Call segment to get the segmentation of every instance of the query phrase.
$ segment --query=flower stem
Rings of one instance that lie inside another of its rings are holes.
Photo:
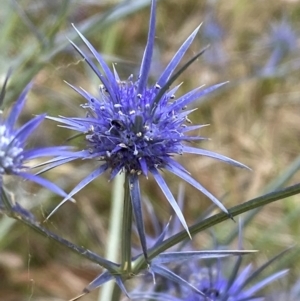
[[[129,275],[131,272],[131,243],[132,221],[132,206],[129,189],[130,189],[129,177],[128,173],[126,173],[125,178],[125,189],[124,198],[123,217],[121,243],[121,269],[124,273],[125,274]]]
[[[300,184],[297,184],[278,191],[273,192],[263,195],[241,204],[229,209],[228,211],[232,217],[236,216],[253,209],[266,205],[275,201],[283,199],[300,193]],[[219,213],[200,222],[190,227],[189,228],[191,234],[194,235],[219,223],[230,218],[226,213]],[[159,246],[153,252],[149,252],[150,256],[152,257],[157,255],[186,238],[188,234],[184,231],[183,231],[167,239]]]
[[[300,193],[300,183],[274,192],[265,194],[243,203],[228,209],[229,215],[223,212],[217,214],[212,216],[189,227],[189,231],[191,235],[194,235],[205,230],[230,218],[236,216],[253,209],[264,206],[268,204]],[[150,249],[148,253],[150,259],[154,258],[171,247],[189,237],[186,231],[182,231],[164,240],[161,244]],[[142,253],[135,261],[132,269],[134,274],[141,270],[142,268],[146,268],[147,264],[144,259]]]
[[[281,188],[285,185],[300,168],[300,156],[298,156],[279,176],[274,179],[264,188],[263,193],[268,193]],[[259,207],[247,213],[243,218],[243,222],[244,226],[248,225],[257,214],[262,208],[263,207]],[[226,238],[223,243],[224,245],[228,245],[234,240],[238,233],[238,229],[233,229]]]
[[[123,209],[124,189],[125,177],[123,172],[115,177],[113,182],[113,186],[111,202],[111,210],[109,222],[109,232],[107,242],[106,255],[106,259],[115,262],[119,261],[119,248],[121,236],[122,217]],[[100,301],[115,300],[111,297],[113,296],[114,286],[116,286],[116,282],[110,281],[100,288],[98,300]]]

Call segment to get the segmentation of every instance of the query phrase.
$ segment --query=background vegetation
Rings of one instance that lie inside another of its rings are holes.
[[[299,182],[300,146],[300,95],[299,90],[300,68],[299,42],[300,2],[290,0],[272,1],[258,1],[234,0],[230,1],[160,0],[158,10],[155,54],[151,74],[154,81],[177,49],[193,29],[203,21],[202,27],[186,58],[190,57],[201,48],[210,43],[210,49],[181,76],[182,88],[178,95],[194,87],[229,81],[225,87],[197,104],[198,109],[192,116],[192,123],[211,124],[198,133],[211,139],[202,143],[203,148],[219,152],[248,165],[253,171],[240,170],[211,159],[189,156],[179,158],[197,179],[229,207],[273,189]],[[85,116],[79,105],[84,101],[65,84],[64,80],[90,91],[96,91],[99,82],[69,44],[67,38],[79,42],[71,26],[72,22],[85,34],[109,62],[115,63],[119,73],[125,79],[132,73],[136,76],[147,36],[149,11],[147,0],[118,1],[84,0],[6,0],[1,4],[0,19],[0,73],[3,80],[10,66],[13,70],[5,100],[7,106],[14,101],[27,83],[34,77],[34,86],[22,116],[24,122],[38,113],[46,112],[50,115]],[[27,300],[65,300],[78,294],[99,272],[99,268],[40,235],[6,217],[0,216],[0,300],[12,301]],[[67,203],[46,223],[50,229],[77,244],[87,247],[100,254],[104,254],[110,208],[111,183],[107,183],[108,177],[102,177],[77,194],[77,204]],[[259,254],[248,256],[246,260],[261,264],[289,246],[299,245],[299,197],[296,196],[270,205],[262,209],[244,229],[244,248],[260,250]],[[41,220],[61,201],[49,192],[14,179],[6,179],[15,194],[15,198],[33,211]],[[91,169],[93,163],[84,161],[65,165],[50,172],[46,175],[69,192]],[[46,120],[32,141],[32,146],[65,144],[71,133]],[[192,187],[186,186],[185,217],[191,225],[211,203]],[[150,179],[143,182],[143,188],[163,223],[167,222],[172,212],[156,185]],[[275,268],[291,268],[289,276],[269,289],[288,289],[298,278],[300,267],[295,252],[276,264]],[[213,229],[219,244],[227,244],[230,235],[237,225],[230,220]],[[209,248],[213,245],[212,232],[196,236],[194,243],[200,248]],[[167,175],[172,191],[176,193],[179,180]],[[96,292],[86,296],[83,300],[96,300]],[[80,147],[81,138],[72,141]],[[237,247],[234,239],[230,247]],[[153,230],[149,222],[149,234]],[[273,59],[277,53],[279,60]]]

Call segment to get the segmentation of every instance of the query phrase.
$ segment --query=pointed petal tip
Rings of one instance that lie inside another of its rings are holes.
[[[50,213],[46,218],[44,221],[44,222],[48,221],[51,216],[63,205],[68,201],[70,201],[74,203],[76,203],[76,201],[72,198],[66,198],[58,204]]]
[[[73,43],[73,41],[67,37],[66,38],[72,45]],[[64,81],[65,81],[65,80],[64,79]]]
[[[230,214],[227,210],[227,214],[230,219],[235,223],[236,223],[236,222],[234,218],[231,213]]]
[[[10,67],[8,70],[7,74],[6,75],[3,83],[2,86],[0,93],[0,106],[2,106],[5,96],[6,92],[6,88],[10,77],[11,77],[12,72],[12,68]]]
[[[191,35],[192,37],[192,35],[196,35],[203,24],[203,22],[201,22],[194,30]]]
[[[83,35],[79,30],[79,28],[78,30],[74,23],[71,24],[72,26],[81,38],[85,37]]]
[[[67,300],[70,301],[76,301],[80,299],[82,297],[88,293],[90,292],[83,292],[83,293],[79,295],[74,298]]]
[[[156,182],[159,186],[163,193],[167,199],[169,203],[175,212],[175,213],[179,219],[182,225],[186,231],[191,240],[192,239],[188,226],[182,212],[175,199],[173,195],[163,178],[160,174],[158,170],[154,168],[153,168],[150,170]]]
[[[137,92],[138,93],[142,94],[147,84],[150,69],[153,53],[154,43],[155,39],[156,19],[156,0],[152,0],[151,3],[151,7],[149,24],[149,28],[146,47],[145,48],[143,56],[139,73],[139,78]]]
[[[208,50],[211,46],[211,44],[207,44],[207,45],[203,47],[199,53],[201,53],[201,55]]]
[[[71,23],[71,25],[77,32],[78,30],[74,23]]]
[[[249,170],[249,171],[253,171],[251,168],[244,164],[239,162],[240,161],[237,161],[232,159],[231,158],[232,162],[231,164],[236,167]]]

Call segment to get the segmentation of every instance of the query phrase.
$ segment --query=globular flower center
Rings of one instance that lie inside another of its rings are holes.
[[[143,94],[136,94],[137,84],[130,81],[119,83],[119,88],[118,103],[114,102],[104,88],[100,86],[100,100],[90,99],[88,104],[83,105],[89,112],[89,124],[88,133],[86,137],[90,144],[90,152],[91,156],[96,156],[102,160],[108,162],[112,169],[117,168],[124,168],[129,172],[135,172],[140,173],[144,171],[142,166],[147,166],[147,169],[154,167],[161,167],[164,163],[164,159],[172,154],[181,152],[181,144],[179,138],[184,135],[180,131],[181,124],[184,123],[185,119],[179,120],[177,115],[173,112],[168,112],[168,101],[174,97],[166,95],[161,99],[157,108],[153,112],[152,102],[159,90],[158,86],[146,89]]]
[[[22,160],[22,156],[18,156],[23,152],[23,147],[20,147],[20,143],[17,139],[16,140],[14,135],[10,134],[10,132],[5,125],[1,125],[0,128],[0,174],[9,174],[13,173],[18,172],[19,168],[17,167],[21,167]]]

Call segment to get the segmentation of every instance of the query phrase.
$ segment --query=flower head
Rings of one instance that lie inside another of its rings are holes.
[[[144,53],[138,78],[131,76],[125,81],[120,79],[114,67],[112,72],[101,56],[84,36],[75,28],[82,40],[94,56],[101,68],[99,69],[90,57],[71,41],[71,43],[92,69],[102,83],[97,96],[92,95],[84,89],[71,86],[78,93],[85,98],[86,102],[82,107],[88,112],[87,117],[81,118],[60,117],[51,119],[61,122],[65,127],[84,134],[87,142],[86,149],[79,154],[83,159],[95,159],[101,162],[99,166],[70,192],[69,197],[75,194],[90,182],[109,169],[112,179],[123,170],[128,176],[132,203],[135,216],[141,216],[141,200],[139,182],[139,177],[143,175],[147,177],[150,172],[178,216],[187,231],[187,226],[183,216],[169,188],[159,171],[167,170],[188,182],[206,195],[226,213],[225,207],[214,196],[192,177],[187,170],[172,158],[177,154],[191,153],[211,157],[241,167],[246,167],[242,164],[216,153],[191,146],[186,143],[202,140],[203,137],[185,135],[190,131],[201,128],[203,125],[191,125],[188,116],[193,110],[186,110],[187,105],[215,90],[223,84],[219,84],[205,89],[197,88],[176,99],[175,93],[180,85],[169,90],[172,83],[186,68],[202,54],[202,50],[175,73],[176,68],[197,34],[199,27],[195,29],[179,49],[154,85],[147,85],[153,49],[155,34],[156,1],[152,0],[150,26],[147,43]],[[62,200],[61,206],[69,198]]]
[[[281,62],[289,55],[295,51],[297,47],[297,36],[294,30],[288,20],[284,19],[280,22],[271,24],[271,27],[269,35],[266,39],[265,44],[271,47],[272,51],[268,60],[266,64],[262,70],[262,75],[267,76],[272,76],[278,67]]]
[[[66,156],[72,153],[65,147],[50,147],[44,148],[26,149],[27,139],[41,123],[45,119],[45,114],[39,115],[29,121],[19,128],[14,127],[25,103],[26,97],[31,85],[29,84],[21,94],[11,110],[10,114],[5,119],[1,111],[0,122],[0,188],[2,188],[4,175],[14,175],[37,183],[51,190],[61,196],[65,197],[66,193],[53,183],[39,176],[29,173],[30,168],[27,164],[28,160],[50,156]],[[7,77],[1,92],[1,101],[2,103],[5,92],[5,88],[8,77]]]
[[[202,267],[194,263],[187,265],[190,267],[184,272],[188,272],[188,281],[204,293],[205,293],[208,298],[205,298],[193,292],[187,292],[185,288],[181,292],[182,296],[185,296],[179,300],[192,301],[205,301],[210,299],[214,301],[228,300],[232,301],[247,300],[263,301],[265,297],[257,296],[257,292],[261,290],[270,283],[286,275],[289,270],[283,270],[275,273],[249,286],[255,279],[262,270],[261,267],[254,271],[252,263],[245,267],[241,267],[241,258],[238,258],[229,275],[225,276],[224,271],[221,264],[213,265],[210,267]]]

